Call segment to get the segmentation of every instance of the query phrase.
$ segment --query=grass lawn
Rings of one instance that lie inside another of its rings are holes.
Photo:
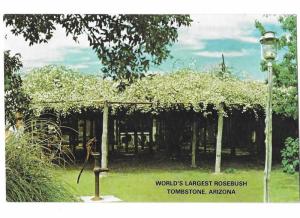
[[[214,174],[212,169],[203,167],[194,169],[189,168],[186,164],[175,163],[169,164],[158,164],[146,167],[143,163],[129,166],[122,164],[111,166],[111,172],[105,177],[101,177],[100,191],[101,195],[114,195],[127,202],[261,202],[263,195],[263,167],[245,167],[234,168],[233,172],[224,167],[222,168],[229,173]],[[294,202],[299,201],[298,180],[298,174],[290,175],[283,173],[279,166],[273,168],[271,176],[271,202]],[[84,171],[81,177],[80,184],[76,184],[77,177],[80,167],[76,168],[56,169],[56,175],[63,180],[72,192],[77,196],[89,196],[94,194],[94,175],[92,171],[92,166]],[[208,194],[210,189],[220,189],[220,187],[214,186],[186,186],[184,183],[183,186],[156,186],[157,180],[180,181],[187,182],[192,180],[196,181],[203,180],[221,181],[232,180],[241,180],[247,182],[247,186],[239,187],[221,187],[221,189],[235,189],[236,194]],[[168,194],[166,189],[204,189],[207,194]]]

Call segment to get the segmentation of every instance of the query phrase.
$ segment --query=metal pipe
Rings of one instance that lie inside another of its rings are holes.
[[[91,199],[95,201],[103,199],[100,195],[100,173],[103,172],[107,172],[108,170],[108,168],[101,168],[100,165],[100,156],[101,156],[99,152],[93,152],[92,155],[94,158],[95,162],[93,172],[94,170],[95,178],[95,196]]]
[[[266,152],[265,157],[265,161],[264,180],[264,202],[269,202],[270,200],[270,177],[272,162],[272,62],[268,62],[268,88],[267,103],[266,107],[265,130],[265,152]]]
[[[93,152],[95,153],[92,153],[93,158],[94,156],[94,169],[93,169],[95,176],[95,196],[91,199],[95,201],[103,199],[100,196],[100,187],[99,189],[100,184],[100,180],[99,178],[101,170],[100,163],[100,153],[98,152]]]

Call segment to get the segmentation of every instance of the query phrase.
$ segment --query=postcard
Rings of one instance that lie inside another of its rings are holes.
[[[3,15],[4,32],[5,144],[6,202],[61,202],[94,203],[112,202],[118,203],[128,202],[299,202],[299,149],[297,57],[297,15],[293,14],[91,14],[7,14]]]

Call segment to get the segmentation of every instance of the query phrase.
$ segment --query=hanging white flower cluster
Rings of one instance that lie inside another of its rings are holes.
[[[96,110],[102,110],[104,101],[113,102],[119,102],[119,104],[111,104],[112,111],[126,108],[128,113],[135,111],[158,113],[162,111],[175,110],[191,110],[208,114],[212,109],[216,109],[220,103],[225,105],[224,113],[235,108],[239,109],[243,112],[250,110],[256,111],[264,108],[266,97],[266,86],[263,82],[241,80],[231,77],[222,78],[211,73],[200,72],[196,72],[188,70],[183,70],[173,73],[158,74],[150,77],[146,77],[136,81],[125,89],[122,93],[118,91],[114,81],[100,78],[100,76],[83,74],[72,70],[62,66],[48,66],[36,69],[28,73],[24,78],[23,89],[31,98],[31,109],[37,114],[47,109],[53,109],[63,115],[74,112],[80,112],[85,109]],[[278,90],[282,95],[288,94],[288,89]],[[153,103],[151,104],[120,104],[125,103]],[[278,101],[273,104],[281,104]]]

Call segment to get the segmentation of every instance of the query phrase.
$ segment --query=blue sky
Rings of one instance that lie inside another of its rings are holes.
[[[266,26],[268,30],[275,31],[278,36],[282,34],[279,24],[277,20],[278,16],[267,16],[247,14],[223,15],[191,15],[193,22],[190,27],[180,28],[178,40],[171,48],[171,57],[158,66],[151,66],[150,72],[171,72],[178,69],[188,67],[196,70],[203,71],[208,70],[220,63],[222,53],[224,54],[226,65],[232,68],[233,72],[243,78],[248,78],[258,80],[264,80],[267,74],[260,72],[260,55],[259,32],[254,26],[255,19],[259,20]],[[5,48],[22,54],[23,65],[24,65],[23,71],[26,72],[35,67],[40,67],[49,64],[54,64],[65,65],[85,73],[101,73],[101,64],[93,50],[89,46],[85,36],[79,37],[79,43],[75,43],[70,37],[66,37],[64,31],[58,27],[58,29],[49,43],[29,47],[22,37],[17,37],[12,35],[6,29],[7,37],[5,41]]]

